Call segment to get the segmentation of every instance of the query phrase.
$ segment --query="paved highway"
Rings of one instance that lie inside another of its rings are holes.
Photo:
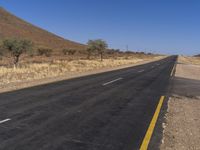
[[[159,101],[160,97],[166,93],[170,78],[170,74],[177,58],[173,56],[159,61],[133,67],[77,78],[44,85],[0,94],[0,149],[3,150],[130,150],[139,149],[141,145]]]

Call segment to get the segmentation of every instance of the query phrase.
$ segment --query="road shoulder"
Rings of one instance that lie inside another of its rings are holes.
[[[162,144],[160,146],[160,150],[172,150],[176,149],[177,150],[200,149],[200,130],[199,126],[200,122],[199,118],[200,114],[200,109],[199,111],[200,103],[200,65],[191,63],[192,59],[188,58],[179,58],[177,66],[175,75],[172,81],[170,98],[169,98],[167,106],[167,112],[165,116],[165,121],[162,125],[164,129],[163,134]],[[186,59],[191,61],[182,61]]]

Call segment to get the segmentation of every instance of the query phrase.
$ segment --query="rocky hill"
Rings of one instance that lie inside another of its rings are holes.
[[[79,49],[77,50],[85,49],[85,45],[68,40],[65,39],[56,35],[45,30],[35,26],[19,18],[5,10],[4,8],[0,7],[0,40],[2,40],[6,38],[10,38],[13,37],[27,39],[33,41],[36,46],[37,47],[41,47],[50,48],[54,50],[55,51],[59,51],[65,48],[72,49]]]

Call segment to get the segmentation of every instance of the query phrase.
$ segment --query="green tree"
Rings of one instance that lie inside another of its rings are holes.
[[[4,40],[3,43],[3,47],[10,53],[13,58],[14,69],[18,64],[19,60],[19,59],[22,54],[28,52],[32,51],[33,44],[32,42],[28,40],[12,39],[6,39],[8,40]]]
[[[88,48],[87,46],[87,51],[88,57],[87,55],[88,59],[90,59],[90,58],[93,52],[94,53],[96,50],[96,44],[94,40],[90,40],[87,42]]]
[[[88,46],[88,53],[90,53],[96,51],[98,52],[99,55],[100,53],[101,61],[103,61],[103,55],[108,46],[106,42],[100,39],[96,39],[98,40],[90,40],[87,42]]]
[[[96,50],[91,48],[91,47],[88,47],[87,50],[87,59],[90,59],[92,54],[92,53]]]

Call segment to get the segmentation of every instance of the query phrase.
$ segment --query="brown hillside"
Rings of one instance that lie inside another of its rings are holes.
[[[85,47],[84,45],[71,41],[65,39],[51,33],[35,26],[15,16],[8,12],[4,9],[0,7],[0,40],[7,38],[14,37],[28,39],[34,42],[34,43],[37,47],[41,47],[50,48],[54,50],[61,50],[65,48],[78,49],[84,49]]]

